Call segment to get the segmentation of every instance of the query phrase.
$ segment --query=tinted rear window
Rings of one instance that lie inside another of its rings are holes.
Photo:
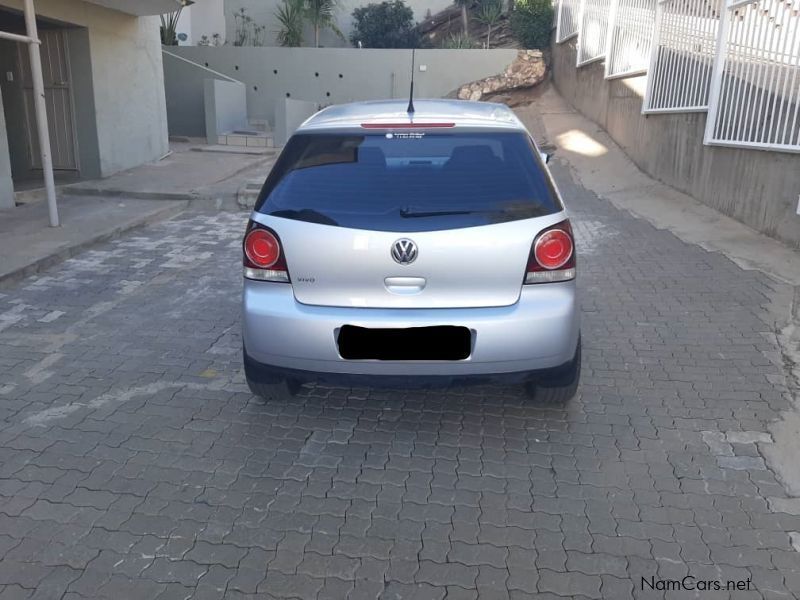
[[[256,208],[262,214],[352,228],[392,231],[424,231],[467,227],[532,218],[554,213],[562,209],[527,134],[515,132],[467,133],[407,133],[342,134],[297,134],[290,139],[263,186]]]

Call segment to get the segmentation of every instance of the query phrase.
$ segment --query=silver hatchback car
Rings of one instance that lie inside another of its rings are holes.
[[[505,105],[447,100],[418,101],[412,114],[401,101],[368,102],[328,107],[307,120],[289,140],[264,183],[244,236],[243,342],[245,375],[252,392],[265,397],[296,391],[302,383],[316,381],[359,386],[407,386],[476,382],[522,383],[543,402],[564,402],[574,395],[579,380],[581,352],[573,234],[560,195],[537,146],[519,119]]]

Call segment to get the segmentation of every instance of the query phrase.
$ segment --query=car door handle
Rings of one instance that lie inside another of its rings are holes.
[[[413,294],[421,292],[424,288],[426,284],[426,279],[421,277],[387,277],[384,281],[387,290],[396,294]]]

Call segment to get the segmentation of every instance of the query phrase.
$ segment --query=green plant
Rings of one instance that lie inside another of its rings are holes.
[[[253,20],[250,16],[246,14],[246,9],[242,7],[240,10],[233,13],[234,21],[234,38],[232,42],[234,46],[244,46],[246,41],[249,28],[249,23]]]
[[[445,49],[470,49],[475,48],[475,42],[468,35],[462,34],[452,34],[442,42],[441,47]]]
[[[413,11],[401,0],[390,0],[366,5],[355,9],[352,14],[354,21],[353,31],[350,36],[351,43],[355,46],[361,45],[368,48],[415,48],[420,46],[420,36],[415,27]]]
[[[338,0],[306,0],[306,17],[312,25],[314,30],[314,43],[315,47],[319,47],[320,32],[324,29],[329,29],[334,32],[337,36],[344,40],[344,36],[336,24],[335,19],[335,13],[339,10]]]
[[[502,0],[481,0],[478,12],[476,19],[487,27],[486,40],[486,48],[490,49],[492,28],[495,26],[502,16],[503,8]]]
[[[181,4],[178,9],[169,13],[163,14],[160,16],[161,22],[160,30],[161,38],[161,44],[178,46],[177,33],[177,25],[181,15],[183,8],[185,4]]]
[[[472,0],[454,0],[455,4],[460,7],[461,11],[462,24],[463,30],[463,35],[468,37],[469,33],[469,18],[468,9],[472,3]]]
[[[239,11],[234,12],[234,31],[235,29],[233,44],[235,46],[264,46],[264,40],[266,27],[257,23],[247,12],[245,8],[240,8]]]
[[[221,37],[219,33],[214,33],[210,39],[207,34],[202,35],[197,45],[202,46],[216,47],[221,45]]]
[[[510,25],[515,38],[526,48],[548,48],[554,14],[551,0],[515,0],[510,16]]]
[[[266,32],[266,26],[262,25],[254,25],[251,40],[251,45],[256,46],[263,46],[264,44]]]
[[[282,0],[275,13],[276,18],[280,24],[280,28],[277,33],[277,42],[280,46],[289,47],[297,47],[302,46],[303,40],[303,30],[305,18],[305,0]]]

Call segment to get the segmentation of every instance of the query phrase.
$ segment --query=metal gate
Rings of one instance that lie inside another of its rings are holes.
[[[66,33],[62,30],[40,30],[39,35],[41,46],[42,64],[45,98],[51,143],[53,168],[60,170],[79,170],[69,58]],[[33,83],[30,68],[30,64],[27,52],[19,52],[25,106],[30,166],[33,170],[42,168],[35,118]]]

